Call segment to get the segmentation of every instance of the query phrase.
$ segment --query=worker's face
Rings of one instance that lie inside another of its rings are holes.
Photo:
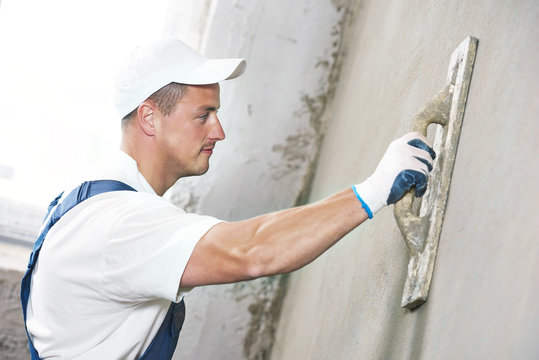
[[[218,84],[197,86],[188,86],[185,94],[180,100],[171,114],[162,117],[161,125],[158,130],[161,152],[170,171],[178,178],[188,176],[205,174],[209,167],[209,159],[217,142],[224,139],[225,135],[217,116],[217,111],[220,106],[220,89]]]

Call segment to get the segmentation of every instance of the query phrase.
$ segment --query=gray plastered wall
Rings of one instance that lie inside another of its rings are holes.
[[[271,359],[536,359],[539,355],[537,336],[539,332],[539,284],[536,279],[539,272],[538,201],[537,177],[539,173],[538,139],[539,95],[539,47],[539,3],[530,0],[515,2],[472,1],[405,2],[389,1],[363,1],[357,10],[357,19],[347,44],[348,50],[334,101],[331,105],[333,116],[323,144],[311,195],[314,201],[363,179],[372,172],[389,142],[407,131],[414,113],[444,86],[451,52],[468,36],[478,37],[479,44],[430,293],[427,303],[415,311],[399,308],[408,261],[407,251],[390,209],[384,209],[313,263],[291,276]]]

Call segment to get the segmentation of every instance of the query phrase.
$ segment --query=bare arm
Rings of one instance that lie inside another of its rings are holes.
[[[302,267],[311,262],[353,229],[384,206],[396,202],[414,186],[417,196],[422,196],[426,188],[428,174],[431,169],[435,155],[423,135],[416,133],[409,133],[391,143],[374,173],[362,183],[340,192],[324,200],[308,205],[272,213],[243,221],[218,224],[208,231],[198,242],[186,267],[181,280],[181,286],[190,287],[213,284],[234,282],[293,271]]]
[[[182,277],[181,286],[187,287],[234,282],[289,272],[300,268],[311,262],[349,232],[368,218],[367,214],[351,189],[346,189],[324,200],[311,204],[264,215],[244,221],[217,224],[202,237],[195,248]]]

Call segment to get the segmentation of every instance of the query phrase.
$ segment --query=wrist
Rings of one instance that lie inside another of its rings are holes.
[[[357,185],[353,185],[352,188],[353,192],[357,199],[361,204],[363,209],[364,209],[367,214],[369,219],[371,219],[373,218],[373,214],[370,208],[365,202],[362,198],[358,193],[356,186]]]
[[[381,208],[385,206],[386,204],[384,200],[379,194],[379,192],[371,178],[367,178],[365,181],[352,187],[357,198],[362,204],[369,216],[369,218],[372,218],[374,214],[378,212]]]

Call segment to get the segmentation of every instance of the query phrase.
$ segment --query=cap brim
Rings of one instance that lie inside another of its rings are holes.
[[[233,79],[241,75],[245,71],[246,65],[245,59],[239,58],[235,58],[231,59],[210,59],[188,73],[171,79],[171,82],[176,82],[189,85],[204,85],[216,83],[225,80]]]

